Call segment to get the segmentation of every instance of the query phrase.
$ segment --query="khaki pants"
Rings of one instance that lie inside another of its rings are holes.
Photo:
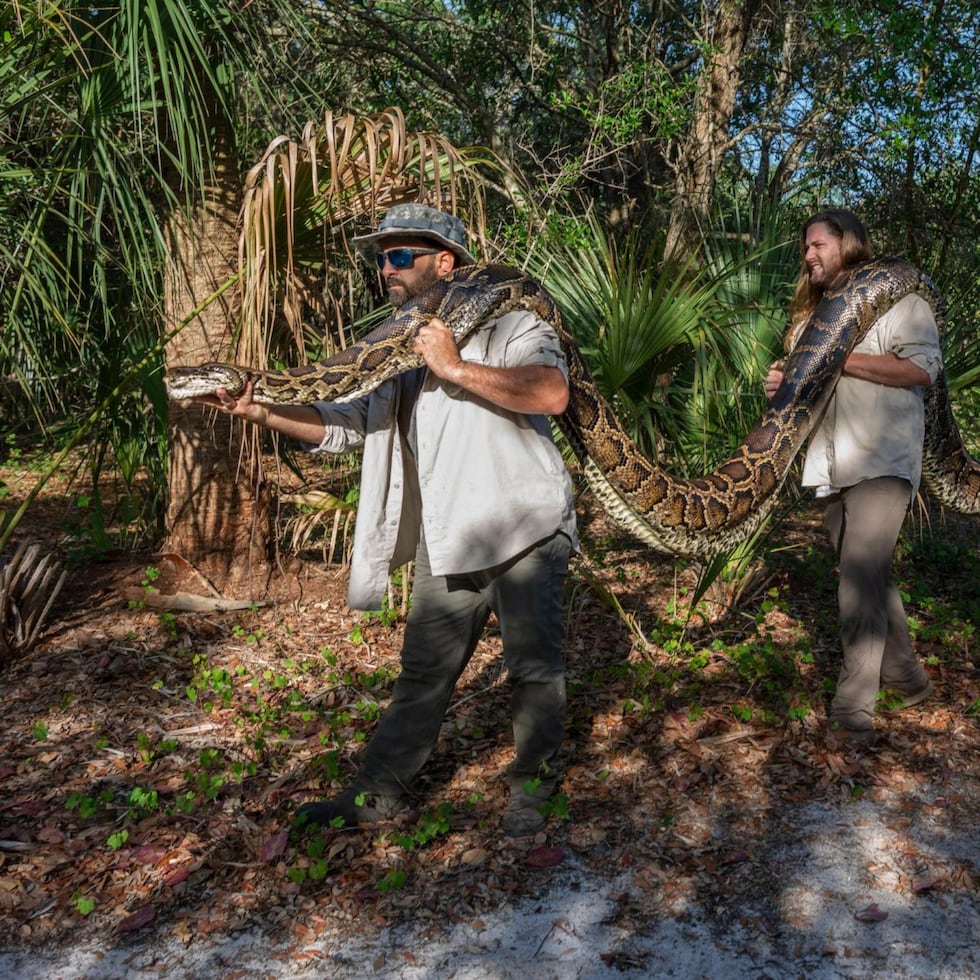
[[[843,662],[831,708],[831,719],[847,729],[870,729],[879,688],[883,686],[907,695],[924,688],[929,679],[913,650],[904,607],[892,577],[893,554],[909,505],[912,490],[908,481],[895,477],[882,477],[858,483],[835,496],[828,505],[823,519],[839,558],[838,598]]]

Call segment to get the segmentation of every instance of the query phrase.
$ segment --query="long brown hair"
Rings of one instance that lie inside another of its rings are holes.
[[[786,339],[788,350],[791,341],[798,328],[807,321],[823,295],[824,286],[810,283],[809,273],[804,260],[807,232],[812,225],[820,223],[826,224],[832,233],[841,240],[841,251],[842,269],[847,271],[873,258],[873,248],[868,233],[860,219],[851,211],[839,208],[830,208],[815,214],[806,221],[801,230],[799,244],[801,259],[801,268],[790,305],[790,330]]]

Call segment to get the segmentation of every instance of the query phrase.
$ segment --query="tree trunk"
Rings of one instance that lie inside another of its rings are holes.
[[[694,102],[693,117],[675,165],[675,195],[668,234],[666,254],[682,261],[698,250],[702,233],[710,224],[710,209],[715,185],[729,141],[729,129],[733,110],[741,81],[740,60],[744,52],[761,5],[761,0],[720,0],[713,25],[705,30],[711,46],[709,60],[699,80]]]
[[[243,428],[228,416],[211,412],[199,405],[169,403],[169,494],[165,550],[184,558],[226,595],[254,597],[266,589],[270,567],[270,540],[268,489],[258,476],[257,454],[246,452]],[[171,262],[166,271],[165,305],[166,321],[170,329],[238,272],[237,221],[240,205],[240,187],[231,169],[218,163],[215,180],[190,218],[176,209],[165,223]],[[239,309],[238,292],[231,288],[168,342],[165,353],[167,366],[227,359]]]

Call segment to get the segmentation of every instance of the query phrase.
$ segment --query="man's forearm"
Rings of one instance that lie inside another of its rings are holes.
[[[319,445],[324,438],[325,426],[319,412],[312,405],[277,405],[273,406],[264,406],[267,410],[265,420],[257,423],[288,437],[308,444]]]
[[[250,381],[239,395],[232,395],[220,388],[215,395],[201,396],[195,400],[245,420],[305,443],[319,445],[323,440],[326,431],[325,424],[318,410],[311,405],[268,405],[252,401],[253,386]]]
[[[558,368],[541,365],[529,365],[506,368],[493,367],[461,359],[448,374],[446,380],[508,411],[530,414],[561,414],[568,405],[568,387],[564,377]]]
[[[845,363],[843,375],[879,384],[896,387],[927,386],[931,383],[931,379],[927,373],[908,358],[900,358],[890,353],[880,355],[857,353],[851,353]]]

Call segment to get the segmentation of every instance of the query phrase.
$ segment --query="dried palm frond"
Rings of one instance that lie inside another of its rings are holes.
[[[39,635],[54,602],[64,583],[67,573],[63,571],[60,563],[49,555],[42,556],[38,545],[30,545],[20,544],[12,558],[0,567],[0,666],[27,650]]]
[[[279,499],[282,503],[291,504],[300,509],[286,520],[284,530],[293,552],[300,552],[313,546],[314,542],[319,542],[324,563],[328,564],[335,560],[346,567],[350,551],[349,537],[356,510],[354,506],[325,491],[309,491],[302,493],[281,495]]]
[[[421,201],[454,213],[465,212],[474,239],[485,251],[482,179],[477,167],[501,167],[486,149],[458,148],[442,136],[425,132],[408,133],[401,110],[393,108],[375,117],[326,114],[322,121],[308,123],[299,142],[281,136],[273,140],[246,178],[238,262],[244,272],[243,325],[238,354],[248,364],[266,367],[277,317],[286,322],[296,354],[302,359],[308,346],[303,320],[304,306],[326,323],[326,337],[319,339],[329,353],[349,343],[344,329],[354,318],[357,296],[364,293],[363,278],[357,269],[349,239],[371,228],[379,211],[401,201]]]

